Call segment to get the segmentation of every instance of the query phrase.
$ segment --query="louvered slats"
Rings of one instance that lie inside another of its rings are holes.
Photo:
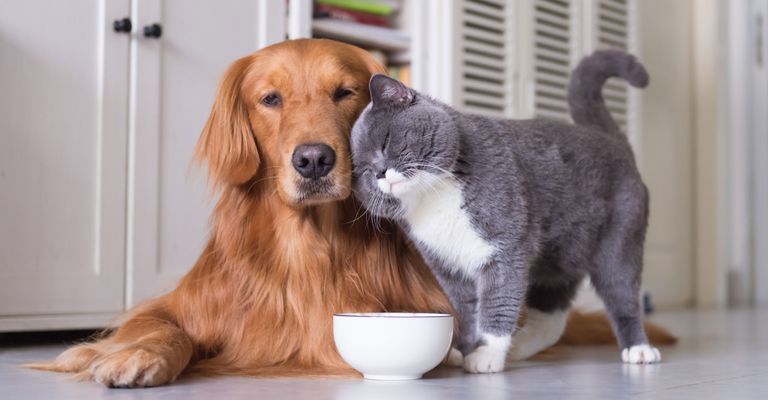
[[[581,0],[524,0],[468,0],[459,0],[459,41],[457,63],[458,85],[454,87],[457,106],[464,111],[509,118],[528,117],[532,110],[534,116],[570,121],[570,114],[567,97],[572,61],[580,58],[587,49],[617,48],[626,50],[629,45],[629,4],[634,0],[594,0],[586,3]],[[602,92],[609,109],[622,130],[626,130],[630,111],[628,87],[622,80],[610,80]],[[519,27],[518,22],[531,29],[521,37],[513,35]],[[585,19],[581,10],[589,10],[592,17]],[[591,27],[581,27],[584,22],[594,23]],[[524,22],[516,21],[514,17],[526,18]],[[516,41],[531,41],[523,44]],[[532,80],[533,87],[528,86]]]
[[[567,89],[570,70],[570,55],[571,51],[570,34],[570,0],[534,0],[534,88],[534,112],[536,116],[566,121],[570,119],[567,101]]]
[[[504,116],[507,93],[505,91],[508,73],[507,68],[506,40],[505,33],[507,29],[504,13],[507,2],[503,0],[466,0],[462,2],[461,25],[461,31],[463,47],[460,52],[460,69],[462,77],[460,91],[460,106],[465,111],[494,116]]]
[[[626,0],[597,0],[596,41],[597,49],[613,49],[628,50],[628,5]],[[603,96],[612,115],[622,131],[626,133],[629,112],[628,95],[628,86],[626,82],[620,79],[611,79],[606,84],[603,90]]]

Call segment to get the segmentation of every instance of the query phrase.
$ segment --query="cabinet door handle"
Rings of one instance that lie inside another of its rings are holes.
[[[122,33],[130,33],[132,30],[132,23],[130,19],[131,18],[124,18],[113,21],[113,29],[115,32]]]
[[[143,31],[143,33],[144,37],[151,38],[160,38],[162,34],[162,26],[159,24],[155,23],[150,25],[144,26]]]

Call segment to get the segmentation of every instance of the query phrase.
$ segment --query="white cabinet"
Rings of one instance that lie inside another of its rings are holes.
[[[0,285],[0,329],[26,327],[26,323],[65,314],[81,323],[94,316],[112,315],[123,308],[124,277],[127,123],[129,52],[129,36],[112,32],[112,21],[129,15],[129,0],[104,1],[98,5],[84,1],[35,1],[15,0],[0,2],[0,81],[3,87],[0,99]]]
[[[98,1],[10,0],[0,3],[0,106],[0,331],[99,327],[134,303],[168,290],[193,265],[207,237],[210,206],[204,171],[191,166],[194,145],[208,115],[221,74],[230,62],[284,36],[285,19],[270,14],[280,2],[265,0],[230,0],[222,3],[202,0],[102,0]],[[114,32],[113,21],[130,17],[133,32]],[[157,23],[162,29],[161,37],[144,37],[143,27]]]
[[[137,40],[133,47],[133,55],[130,137],[132,155],[129,170],[127,306],[173,288],[181,276],[192,267],[206,243],[212,196],[206,186],[205,170],[195,166],[192,162],[195,143],[208,116],[219,78],[230,62],[257,50],[257,26],[258,2],[250,0],[230,0],[223,2],[204,0],[135,0],[135,19],[150,24],[159,23],[163,29],[161,38]]]

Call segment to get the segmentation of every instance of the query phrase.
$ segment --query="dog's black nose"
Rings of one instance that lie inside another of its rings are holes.
[[[292,163],[294,167],[301,176],[315,180],[325,176],[332,170],[335,164],[336,155],[333,149],[329,146],[325,144],[303,144],[296,147],[292,157]]]

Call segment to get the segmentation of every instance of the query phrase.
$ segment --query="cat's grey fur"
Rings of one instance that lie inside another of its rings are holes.
[[[648,210],[648,193],[638,171],[629,142],[610,115],[600,91],[608,77],[621,77],[637,88],[648,84],[648,73],[632,56],[620,51],[599,51],[584,59],[573,72],[568,96],[575,125],[545,119],[507,120],[464,114],[380,74],[371,78],[370,87],[372,102],[359,118],[352,131],[354,191],[372,215],[396,220],[409,235],[415,231],[405,216],[404,204],[397,196],[382,192],[377,183],[387,169],[399,171],[408,179],[429,174],[458,183],[462,194],[461,210],[468,215],[474,230],[496,250],[482,267],[467,273],[447,263],[449,259],[419,238],[410,235],[458,311],[460,319],[459,349],[465,357],[486,343],[485,335],[502,337],[514,331],[521,306],[526,302],[529,308],[547,313],[568,309],[581,280],[588,275],[605,304],[622,350],[648,343],[643,329],[639,293]],[[423,187],[425,197],[431,188]]]

